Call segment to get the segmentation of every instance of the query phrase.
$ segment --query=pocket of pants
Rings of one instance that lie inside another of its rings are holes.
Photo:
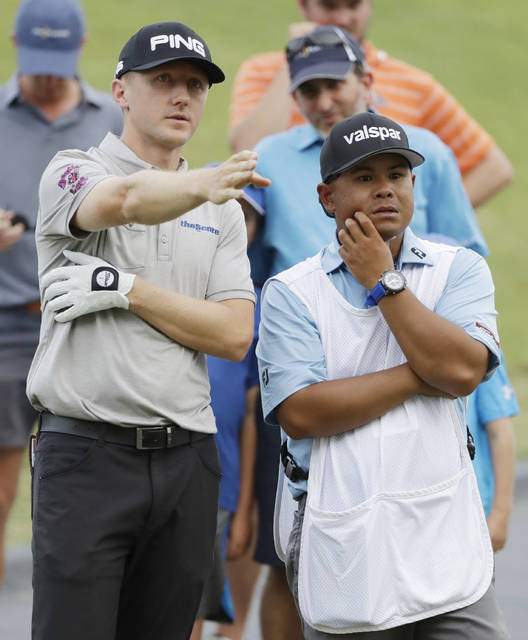
[[[193,442],[192,446],[197,453],[203,466],[218,479],[220,479],[222,475],[216,444],[214,438],[212,436]]]
[[[87,461],[91,456],[97,444],[96,440],[89,439],[72,435],[48,433],[46,432],[39,436],[39,442],[35,457],[35,465],[33,473],[36,474],[39,480],[44,480],[57,475],[61,475],[69,473],[77,469]]]

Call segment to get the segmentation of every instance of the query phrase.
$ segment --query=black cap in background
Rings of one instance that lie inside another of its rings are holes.
[[[413,168],[422,164],[426,160],[421,154],[409,148],[408,138],[403,128],[396,122],[390,119],[371,112],[364,112],[341,121],[333,127],[323,145],[320,156],[320,169],[323,182],[327,182],[369,157],[385,153],[391,153],[403,156]]]
[[[176,22],[165,22],[148,25],[142,28],[127,41],[121,52],[115,74],[115,78],[120,78],[129,71],[138,71],[150,69],[171,61],[186,61],[198,64],[203,68],[211,83],[219,83],[225,81],[225,76],[221,69],[212,62],[210,51],[204,40],[186,25]]]
[[[318,27],[304,36],[289,41],[286,51],[291,83],[290,84],[290,92],[294,91],[306,82],[315,79],[333,79],[342,80],[357,67],[364,67],[366,59],[362,48],[348,32],[335,26],[326,25]]]

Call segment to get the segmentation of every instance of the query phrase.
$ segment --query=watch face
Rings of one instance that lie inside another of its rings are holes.
[[[397,293],[403,290],[406,286],[406,282],[405,278],[401,272],[392,270],[384,273],[381,280],[382,284],[386,290],[390,293]]]

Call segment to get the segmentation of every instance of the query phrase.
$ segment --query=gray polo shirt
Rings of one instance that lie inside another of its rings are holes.
[[[22,214],[28,219],[31,228],[10,250],[0,252],[0,311],[5,308],[30,303],[38,300],[37,259],[33,230],[36,224],[38,204],[38,187],[42,173],[52,158],[58,151],[72,147],[83,149],[99,144],[108,131],[120,134],[122,126],[121,111],[110,95],[96,91],[82,82],[81,84],[83,99],[77,107],[50,123],[38,109],[24,102],[19,92],[17,77],[13,76],[8,82],[0,87],[0,147],[4,158],[0,166],[0,208],[10,209]],[[2,338],[0,326],[0,343]]]
[[[246,250],[247,237],[243,215],[237,201],[231,201],[221,206],[208,202],[169,222],[154,226],[131,224],[89,234],[81,240],[70,232],[69,223],[84,198],[97,183],[110,176],[122,176],[153,167],[139,158],[115,136],[109,133],[100,146],[86,152],[71,150],[57,154],[44,173],[40,188],[40,208],[36,233],[40,278],[53,268],[67,263],[61,252],[66,248],[99,256],[121,270],[139,275],[152,284],[202,300],[219,301],[237,298],[255,301]],[[128,426],[176,424],[193,431],[215,432],[215,424],[211,408],[205,355],[176,343],[129,311],[115,309],[88,315],[63,325],[54,321],[51,312],[44,311],[39,345],[28,378],[28,396],[35,407],[55,414]],[[183,162],[179,170],[187,170]]]

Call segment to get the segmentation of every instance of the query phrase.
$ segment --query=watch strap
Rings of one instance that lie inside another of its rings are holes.
[[[381,281],[378,281],[374,287],[370,291],[367,297],[366,301],[367,307],[371,307],[376,306],[381,298],[387,295],[387,292]]]

